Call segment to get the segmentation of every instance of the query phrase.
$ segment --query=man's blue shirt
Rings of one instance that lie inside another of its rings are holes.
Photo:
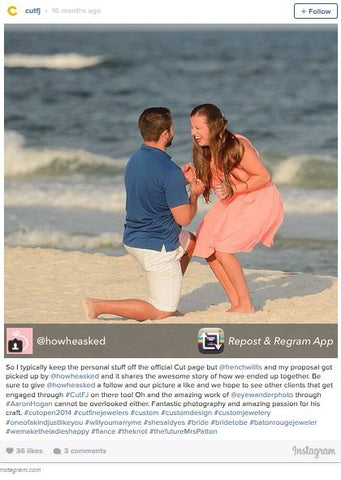
[[[159,149],[142,144],[140,148],[134,153],[128,162],[125,172],[126,204],[126,220],[124,232],[123,243],[128,246],[139,248],[161,251],[163,244],[167,252],[174,250],[179,246],[179,234],[182,228],[175,221],[170,208],[189,203],[188,196],[182,171],[171,159],[167,153]]]

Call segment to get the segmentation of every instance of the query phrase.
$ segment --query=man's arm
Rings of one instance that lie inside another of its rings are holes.
[[[193,219],[197,212],[197,203],[199,196],[204,192],[204,186],[202,181],[198,179],[194,179],[191,185],[191,188],[189,202],[190,203],[177,206],[170,209],[175,220],[178,225],[185,226],[191,223],[192,219]]]

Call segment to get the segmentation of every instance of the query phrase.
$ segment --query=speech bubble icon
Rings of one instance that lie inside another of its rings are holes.
[[[61,449],[59,448],[54,448],[53,453],[55,454],[59,454],[57,455],[61,454]]]

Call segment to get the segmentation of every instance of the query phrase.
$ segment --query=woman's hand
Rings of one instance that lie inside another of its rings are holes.
[[[194,167],[190,162],[189,164],[187,164],[182,167],[182,171],[185,177],[186,184],[191,183],[196,179],[196,171]]]
[[[233,194],[234,193],[232,188],[230,184],[225,181],[221,181],[214,184],[214,191],[216,195],[219,199],[223,199],[230,198]]]

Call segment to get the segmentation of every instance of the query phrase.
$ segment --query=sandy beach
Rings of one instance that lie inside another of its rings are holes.
[[[48,249],[13,247],[5,247],[5,323],[53,323],[66,324],[139,323],[133,320],[107,315],[95,320],[86,319],[82,306],[83,297],[107,298],[117,299],[132,298],[148,299],[144,275],[136,261],[128,255],[120,257]],[[147,320],[143,323],[210,323],[337,323],[337,278],[332,276],[321,276],[304,273],[263,270],[244,270],[257,311],[254,315],[225,313],[228,305],[223,291],[208,266],[197,262],[193,259],[190,264],[183,281],[182,296],[178,310],[184,315],[156,321]]]

